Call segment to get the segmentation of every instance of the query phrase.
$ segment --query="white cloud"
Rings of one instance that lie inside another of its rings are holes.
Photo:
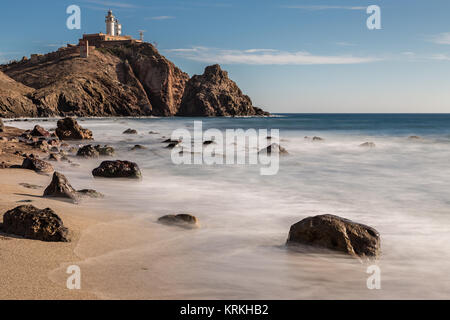
[[[448,33],[441,33],[437,35],[435,35],[431,37],[431,41],[437,44],[442,44],[449,45],[450,43],[450,32]]]
[[[366,10],[367,8],[368,7],[360,6],[343,6],[323,5],[291,5],[289,6],[283,6],[283,8],[294,9],[313,10],[313,11],[324,10]]]
[[[151,17],[147,19],[154,20],[162,20],[175,19],[175,17],[173,16],[154,16],[156,17]]]
[[[374,62],[382,60],[380,58],[370,57],[359,57],[351,55],[314,55],[308,52],[302,51],[292,52],[288,52],[271,49],[230,50],[201,47],[193,47],[195,48],[165,50],[168,52],[190,60],[208,63],[235,64],[262,65],[320,65],[357,64]]]

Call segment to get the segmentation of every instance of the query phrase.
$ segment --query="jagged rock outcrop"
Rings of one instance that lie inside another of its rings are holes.
[[[45,190],[43,195],[47,197],[67,198],[68,199],[75,203],[78,201],[77,191],[71,186],[66,177],[62,174],[58,172],[54,172],[51,183],[49,185]]]
[[[57,122],[57,127],[55,132],[59,139],[64,140],[84,140],[84,139],[88,140],[93,139],[92,131],[83,128],[79,125],[75,119],[68,117],[69,118],[62,119]]]
[[[226,71],[222,70],[218,64],[206,67],[203,75],[195,75],[189,80],[186,86],[178,114],[181,116],[229,116],[252,115],[266,115],[267,113],[258,108],[254,107],[250,98],[241,91],[234,81],[230,80]]]
[[[319,215],[321,216],[310,217],[306,218],[291,226],[287,242],[288,245],[299,244],[316,246],[338,251],[354,256],[377,257],[380,252],[380,235],[374,228],[361,224],[333,215]]]
[[[24,237],[26,238],[51,242],[68,242],[68,230],[64,225],[61,219],[52,209],[48,208],[41,210],[31,205],[22,205],[6,212],[3,217],[2,231],[8,234],[12,234]]]

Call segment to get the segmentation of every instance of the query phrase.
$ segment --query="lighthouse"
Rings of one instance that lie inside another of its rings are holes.
[[[105,20],[106,24],[106,34],[111,36],[115,36],[116,30],[115,24],[116,20],[111,10],[109,10]]]

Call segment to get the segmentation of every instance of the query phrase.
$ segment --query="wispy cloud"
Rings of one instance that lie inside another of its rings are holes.
[[[195,47],[193,48],[186,48],[166,50],[168,53],[172,53],[186,59],[207,63],[236,64],[261,65],[322,65],[357,64],[375,62],[383,59],[372,57],[359,57],[351,55],[314,55],[308,52],[302,51],[292,52],[288,52],[271,49],[228,50],[202,47]]]
[[[282,6],[283,8],[292,9],[298,9],[315,11],[322,10],[365,10],[368,8],[364,6],[349,6],[329,5],[288,5],[286,6]]]
[[[124,2],[109,1],[95,0],[87,0],[84,2],[93,3],[91,4],[101,5],[112,8],[119,8],[126,9],[137,8],[137,6],[136,5]]]
[[[175,17],[173,16],[153,16],[155,17],[150,17],[146,19],[148,20],[164,20],[175,19]]]
[[[448,45],[450,44],[450,32],[446,33],[441,33],[437,35],[431,36],[430,38],[431,42],[433,42],[437,44],[441,44]]]
[[[431,58],[432,60],[445,61],[450,61],[450,56],[446,54],[434,54]]]

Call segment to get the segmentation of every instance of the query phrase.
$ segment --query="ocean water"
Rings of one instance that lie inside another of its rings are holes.
[[[371,299],[413,298],[450,299],[450,294],[450,152],[450,114],[282,114],[267,118],[144,118],[80,119],[80,124],[93,131],[96,144],[109,144],[116,148],[116,159],[138,162],[143,174],[142,181],[93,179],[91,172],[102,160],[75,160],[81,167],[71,167],[61,163],[57,166],[77,188],[93,188],[105,194],[107,198],[89,203],[94,207],[122,213],[117,219],[93,226],[84,232],[76,249],[81,261],[75,261],[82,269],[83,287],[107,298],[162,299]],[[176,129],[185,128],[191,131],[195,121],[203,121],[203,129],[280,129],[280,145],[288,150],[289,154],[281,157],[277,175],[262,176],[258,165],[175,165],[171,160],[171,153],[161,141]],[[291,225],[306,217],[320,214],[334,214],[375,227],[381,234],[381,257],[376,261],[363,261],[338,254],[305,250],[299,252],[286,249],[284,245]],[[155,221],[163,214],[192,213],[200,219],[201,229],[188,230],[160,225]],[[381,272],[381,290],[367,289],[367,267],[377,265]],[[55,127],[55,122],[36,119],[26,122],[13,122],[17,126],[28,130],[38,123],[48,129]],[[67,276],[64,265],[50,274],[53,280],[64,283]],[[136,144],[146,145],[147,150],[129,151]],[[127,128],[137,129],[138,135],[121,134]],[[376,148],[359,147],[363,142],[375,142]],[[325,140],[314,142],[306,137],[319,136]],[[421,139],[408,139],[412,135]]]

